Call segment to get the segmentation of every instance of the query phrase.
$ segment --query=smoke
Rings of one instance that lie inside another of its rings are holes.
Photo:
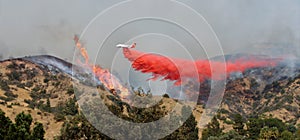
[[[297,0],[283,1],[279,0],[243,1],[236,0],[232,1],[226,0],[222,1],[216,0],[207,1],[201,0],[198,1],[190,0],[181,1],[194,9],[202,15],[213,28],[220,40],[226,54],[241,52],[267,54],[285,55],[291,52],[294,56],[299,57],[300,23],[300,2]],[[120,2],[120,0],[112,1],[108,1],[102,0],[85,2],[77,0],[73,1],[69,0],[63,2],[58,0],[46,1],[30,0],[25,2],[15,1],[1,1],[0,16],[0,40],[6,44],[0,46],[2,52],[8,45],[11,55],[15,57],[29,55],[37,55],[35,54],[45,53],[38,50],[42,47],[49,54],[58,56],[62,58],[72,58],[74,49],[68,46],[73,46],[72,39],[74,33],[81,33],[91,19],[100,12],[114,4]],[[111,46],[106,50],[108,55],[115,51],[110,48],[118,42],[128,41],[128,37],[124,36],[113,42],[106,45]],[[87,49],[92,59],[96,57],[95,50],[99,49],[99,45],[89,45]],[[137,30],[142,30],[143,28],[132,27],[123,35],[128,35]],[[145,1],[147,5],[151,6],[155,9],[157,1]],[[166,8],[166,11],[156,11],[173,13],[177,9]],[[128,9],[128,11],[120,11],[121,14],[136,9]],[[163,28],[162,30],[172,30],[169,28]],[[111,19],[118,19],[117,15]],[[97,33],[91,36],[97,37]],[[9,58],[5,54],[3,58]],[[185,15],[182,13],[179,17]],[[151,30],[156,27],[150,27]],[[181,50],[176,53],[180,54]],[[110,63],[109,61],[103,63]]]
[[[10,50],[9,49],[10,47],[5,43],[0,41],[0,46],[1,50],[0,55],[0,60],[6,59],[10,57],[11,57]]]
[[[25,2],[9,1],[1,1],[0,8],[0,41],[8,45],[6,46],[0,46],[1,51],[9,46],[11,56],[18,57],[43,54],[45,53],[57,56],[61,58],[65,58],[72,59],[74,50],[69,46],[74,46],[72,39],[75,33],[81,33],[82,31],[88,23],[95,15],[113,4],[115,2],[101,1],[84,2],[76,0],[74,1],[68,0],[63,2],[58,0],[48,1],[29,0]],[[40,47],[45,50],[40,51]],[[10,57],[5,55],[4,58]]]
[[[206,3],[200,0],[197,5],[191,1],[187,2],[190,6],[200,12],[208,21],[213,27],[220,39],[226,53],[239,52],[256,53],[271,55],[274,53],[278,55],[292,54],[299,57],[300,33],[299,35],[300,23],[300,2],[296,0],[284,1],[276,0],[272,1],[268,0],[256,1],[237,1],[239,0],[231,1],[221,1],[213,0],[208,3]],[[269,44],[269,48],[264,48],[265,44]],[[279,50],[285,50],[278,54]],[[203,6],[197,6],[201,4]],[[298,51],[292,51],[296,49]]]
[[[39,54],[44,55],[48,54],[46,49],[44,47],[40,47],[39,50]]]
[[[145,53],[127,48],[123,48],[123,53],[126,58],[131,62],[134,69],[143,73],[150,73],[154,76],[150,80],[155,80],[162,76],[163,80],[168,80],[175,81],[175,85],[180,85],[182,82],[182,78],[190,78],[188,79],[196,78],[199,82],[203,82],[206,79],[216,78],[212,80],[223,80],[222,75],[229,76],[233,72],[244,72],[246,69],[258,67],[272,67],[276,66],[280,59],[260,59],[256,58],[240,59],[230,62],[226,62],[226,65],[223,64],[222,62],[205,60],[198,60],[194,61],[175,58],[170,58],[163,56],[149,53]],[[226,66],[224,74],[221,69]],[[218,75],[212,78],[212,73]],[[196,67],[196,71],[194,71],[193,67]],[[212,66],[216,69],[212,69],[211,65]]]

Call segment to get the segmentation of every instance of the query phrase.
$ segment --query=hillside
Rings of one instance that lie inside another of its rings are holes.
[[[243,73],[244,77],[228,80],[226,88],[225,94],[222,105],[222,108],[227,110],[232,113],[238,113],[246,117],[255,116],[255,115],[264,114],[272,115],[287,122],[294,124],[300,124],[300,115],[299,111],[300,107],[300,73],[299,69],[293,69],[285,65],[281,65],[274,68],[265,68],[255,69],[249,70]]]
[[[1,87],[0,94],[0,109],[2,109],[10,119],[14,120],[15,116],[23,111],[32,115],[34,122],[39,122],[43,123],[46,133],[45,138],[51,138],[56,135],[61,131],[57,128],[61,128],[63,121],[58,118],[59,113],[49,111],[50,108],[57,108],[65,103],[74,96],[72,87],[71,78],[65,74],[61,73],[54,73],[48,69],[42,67],[31,62],[20,59],[16,59],[12,60],[7,60],[0,63],[0,72],[1,77],[0,82]]]
[[[74,93],[75,93],[79,104],[88,103],[98,104],[100,99],[104,98],[106,104],[112,112],[119,116],[123,116],[127,120],[134,120],[138,122],[153,121],[153,115],[148,118],[136,118],[136,111],[140,110],[138,114],[143,114],[143,112],[149,115],[153,110],[157,114],[156,119],[158,119],[164,115],[173,108],[176,103],[175,100],[168,98],[163,99],[158,105],[146,110],[135,108],[131,108],[128,104],[124,103],[117,97],[113,94],[105,90],[106,88],[102,86],[98,86],[96,92],[100,92],[95,94],[95,89],[91,85],[91,84],[85,81],[88,76],[84,75],[85,76],[72,77],[68,72],[71,67],[65,67],[64,63],[70,66],[70,65],[57,58],[48,56],[41,56],[37,57],[29,57],[7,60],[0,62],[1,81],[0,100],[0,109],[13,121],[17,114],[23,112],[31,114],[33,118],[33,123],[38,122],[42,123],[46,132],[45,137],[47,139],[52,139],[61,134],[61,130],[65,125],[63,124],[77,118],[77,109],[85,111],[89,109],[79,109],[77,105],[69,103],[75,103]],[[180,109],[176,112],[180,114],[181,110]],[[58,66],[54,62],[60,62]],[[91,128],[95,129],[94,127],[89,124]],[[100,138],[106,137],[104,134]]]
[[[0,62],[0,109],[13,121],[17,114],[23,112],[31,114],[33,118],[33,122],[41,122],[46,132],[45,139],[54,139],[54,137],[61,139],[110,139],[106,135],[99,132],[96,128],[101,128],[101,122],[107,120],[96,120],[92,121],[88,118],[109,118],[100,111],[105,110],[99,101],[103,99],[105,104],[112,113],[125,120],[135,122],[151,122],[157,120],[166,115],[179,103],[179,106],[173,114],[175,118],[181,115],[185,110],[189,110],[183,101],[172,99],[166,96],[161,99],[150,94],[146,94],[139,91],[133,91],[138,96],[147,96],[146,100],[160,100],[157,105],[147,108],[141,108],[133,107],[124,102],[111,91],[107,91],[103,85],[98,85],[95,90],[90,79],[90,74],[85,70],[61,59],[50,56],[35,56],[22,58],[6,60]],[[300,71],[298,65],[294,67],[289,67],[284,63],[274,68],[260,68],[250,69],[243,73],[234,74],[228,78],[224,97],[220,108],[217,117],[220,127],[224,127],[223,132],[228,132],[234,129],[234,122],[236,114],[242,115],[245,121],[255,116],[271,116],[279,119],[288,124],[295,126],[300,123],[300,115],[299,111],[300,99]],[[193,111],[192,118],[188,118],[186,124],[179,120],[173,122],[182,124],[182,126],[166,138],[179,138],[183,136],[195,137],[188,131],[195,131],[200,138],[203,130],[196,131],[196,125],[193,121],[199,121],[205,103],[209,93],[210,81],[205,81],[201,86],[198,104]],[[149,139],[154,137],[146,135],[151,132],[144,132],[142,130],[138,133],[136,132],[132,135],[126,135],[126,138]],[[72,78],[72,67],[78,73]],[[113,125],[105,127],[107,131],[112,131]],[[169,131],[169,129],[162,126],[158,129],[164,131]],[[122,132],[115,137],[124,138]],[[121,128],[126,132],[126,128]]]

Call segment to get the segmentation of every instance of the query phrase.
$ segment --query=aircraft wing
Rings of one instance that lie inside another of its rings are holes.
[[[119,44],[115,46],[118,48],[129,48],[131,46],[129,45],[123,44]]]

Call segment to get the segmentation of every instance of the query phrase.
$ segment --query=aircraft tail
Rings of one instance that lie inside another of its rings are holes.
[[[133,43],[131,46],[131,48],[135,48],[136,47],[136,43]]]

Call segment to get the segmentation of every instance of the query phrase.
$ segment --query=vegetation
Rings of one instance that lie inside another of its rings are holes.
[[[215,116],[209,124],[208,124],[207,128],[203,130],[202,135],[202,140],[232,140],[230,139],[237,140],[253,140],[257,139],[264,140],[278,140],[276,139],[285,140],[291,140],[300,139],[299,135],[300,131],[299,127],[297,128],[293,125],[282,122],[282,120],[276,118],[261,116],[262,117],[257,117],[251,118],[246,121],[242,117],[240,114],[236,114],[235,117],[233,127],[234,129],[226,133],[222,132],[220,128],[218,120],[217,120]]]
[[[85,117],[81,114],[83,114],[83,112],[77,112],[72,119],[66,119],[61,130],[61,135],[56,138],[61,140],[66,139],[111,139],[104,134],[98,131],[96,128],[102,127],[110,129],[113,125],[101,122],[106,120],[98,118],[103,118],[107,114],[97,113],[100,111],[93,111],[95,110],[99,110],[100,105],[98,100],[96,99],[89,102],[91,103],[85,104],[81,107],[84,112]],[[166,111],[160,107],[161,102],[156,105],[152,107],[143,109],[139,108],[131,107],[114,96],[108,95],[107,98],[114,103],[113,104],[107,105],[108,109],[117,116],[128,121],[139,123],[145,123],[155,121],[161,118],[166,115]],[[194,116],[189,114],[192,112],[191,107],[184,106],[181,111],[182,114],[171,114],[170,118],[175,125],[180,120],[179,116],[186,115],[188,120],[181,120],[185,123],[177,126],[181,126],[178,129],[169,135],[161,139],[174,139],[178,138],[185,139],[198,139],[198,134],[197,123]],[[121,134],[124,129],[130,130],[130,128],[120,128],[120,134],[115,135],[120,139],[148,139],[153,137],[147,134],[150,132],[143,132],[142,129],[138,129],[129,134]],[[162,126],[158,126],[160,130],[167,132],[171,128]],[[93,125],[91,125],[90,122],[84,117],[93,118],[97,119],[96,123],[92,121]],[[125,107],[128,112],[128,116],[123,114]],[[74,104],[71,101],[70,104]],[[76,107],[76,106],[70,105]]]
[[[162,139],[162,140],[177,139],[198,139],[198,133],[197,122],[195,121],[195,117],[192,115],[187,115],[189,116],[187,120],[180,126],[180,128],[175,131],[171,134]],[[186,115],[191,113],[191,108],[186,106],[183,106],[181,113],[182,113],[182,116],[186,116]]]
[[[170,98],[168,94],[163,94],[163,97],[166,98]]]
[[[209,139],[212,136],[218,137],[219,136],[222,134],[222,129],[220,128],[220,124],[217,119],[216,117],[213,117],[211,121],[208,125],[206,129],[203,130],[202,135],[202,139],[205,140]]]
[[[57,140],[61,140],[78,139],[82,138],[91,139],[99,139],[108,140],[112,139],[110,138],[105,135],[101,133],[88,122],[85,117],[81,114],[76,114],[71,120],[67,120],[65,121],[61,130],[61,135],[56,138]]]
[[[299,87],[300,81],[290,77],[287,81],[280,79],[270,84],[266,83],[264,88],[260,82],[264,79],[255,79],[255,70],[252,77],[247,77],[247,73],[243,78],[228,82],[224,99],[224,103],[228,105],[229,109],[221,109],[219,114],[211,120],[207,127],[202,133],[202,139],[217,140],[239,140],[266,139],[293,140],[300,139],[300,126],[296,126],[300,116],[299,109],[300,96],[296,93]],[[87,103],[80,107],[84,112],[79,112],[74,93],[78,96],[85,96],[85,89],[77,89],[69,85],[61,78],[62,74],[53,74],[48,71],[42,70],[44,75],[36,77],[40,73],[40,68],[31,68],[13,61],[6,68],[7,71],[0,73],[0,84],[0,88],[2,93],[0,97],[0,106],[10,108],[12,111],[17,104],[19,108],[24,105],[20,102],[9,102],[18,98],[17,92],[19,87],[29,92],[32,99],[23,101],[31,108],[41,110],[36,113],[41,116],[47,114],[54,114],[55,120],[63,122],[60,135],[55,139],[112,139],[95,129],[101,127],[113,130],[110,124],[101,123],[99,116],[104,116],[107,114],[101,114],[99,102],[96,95],[103,95],[98,93],[92,94],[92,99],[86,100]],[[128,104],[121,101],[118,97],[119,90],[117,90],[112,94],[105,97],[109,102],[106,106],[114,115],[129,122],[140,123],[149,123],[160,119],[169,113],[167,110],[169,106],[160,101],[155,105],[150,107],[142,108],[133,107]],[[17,115],[14,122],[5,116],[4,112],[0,110],[0,139],[44,139],[45,132],[42,123],[33,123],[33,119],[30,115],[23,112]],[[194,115],[185,115],[191,113],[191,109],[187,106],[183,106],[180,113],[171,113],[169,120],[175,125],[181,126],[163,139],[198,139],[198,130]],[[121,132],[115,136],[120,139],[150,139],[149,132],[145,132],[138,128],[131,131],[134,133],[126,134]],[[141,87],[136,90],[133,90],[137,98],[137,103],[143,103],[147,104],[152,95],[149,90],[146,94]],[[271,117],[258,116],[266,112],[275,111],[281,109],[292,115],[280,119]],[[207,99],[209,91],[209,85],[207,80],[200,89],[201,95],[198,102],[204,103]],[[165,132],[171,129],[162,125],[153,129]],[[221,124],[232,126],[232,130],[221,128]],[[164,99],[171,100],[168,94],[163,94]],[[108,89],[101,85],[97,88],[103,90]],[[93,121],[99,122],[95,127]],[[92,119],[86,120],[85,115]],[[189,116],[183,119],[179,116]],[[121,128],[122,131],[131,128]],[[269,74],[273,71],[266,70]],[[262,78],[270,77],[262,75]],[[146,97],[141,100],[138,100],[141,97]],[[64,93],[64,97],[59,95]],[[91,81],[85,81],[91,84]],[[56,87],[53,89],[48,87]]]
[[[8,84],[6,83],[8,82],[2,79],[0,79],[0,88],[4,91],[10,91],[10,88]]]
[[[3,140],[14,140],[12,139],[19,140],[43,140],[45,132],[42,124],[37,122],[34,125],[33,129],[30,129],[30,127],[32,123],[32,118],[30,114],[26,114],[23,112],[17,115],[15,119],[15,123],[12,122],[9,118],[5,116],[5,114],[1,109],[0,112],[0,139]]]
[[[71,98],[64,103],[63,102],[59,103],[60,104],[55,107],[51,108],[52,114],[53,112],[55,116],[55,120],[57,121],[61,121],[65,119],[65,116],[69,115],[73,116],[77,114],[78,114],[78,105],[76,103],[76,98],[74,97],[72,98]]]
[[[21,74],[15,70],[13,70],[9,73],[6,73],[6,75],[9,79],[11,81],[15,81],[13,80],[17,81],[20,81]]]

